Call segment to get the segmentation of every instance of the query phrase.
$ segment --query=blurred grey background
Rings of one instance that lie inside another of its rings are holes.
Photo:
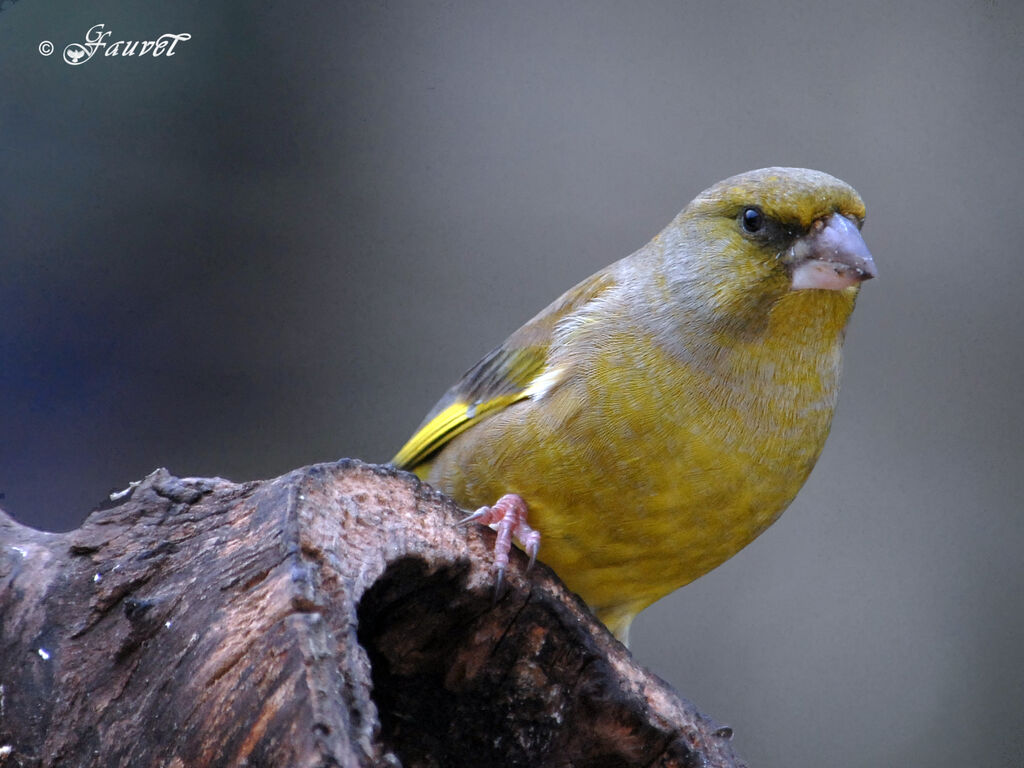
[[[806,489],[777,525],[728,564],[648,610],[633,626],[634,655],[715,717],[736,727],[737,748],[755,766],[1024,766],[1024,420],[1021,267],[1024,4],[994,0],[922,2],[327,2],[277,3],[3,0],[0,13],[0,490],[6,510],[29,525],[56,530],[74,527],[108,493],[162,465],[179,474],[255,479],[344,455],[385,462],[449,384],[481,355],[571,284],[648,241],[694,194],[727,175],[770,164],[817,167],[853,183],[868,203],[866,234],[881,276],[865,286],[849,335],[844,387],[830,442]],[[189,32],[171,58],[101,58],[71,68],[59,53],[100,22],[119,40]]]

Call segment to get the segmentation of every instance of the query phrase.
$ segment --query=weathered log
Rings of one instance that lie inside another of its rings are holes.
[[[273,480],[237,484],[221,479],[177,478],[160,469],[141,482],[121,506],[94,512],[79,529],[63,534],[36,532],[0,513],[0,766],[371,766],[736,766],[727,729],[716,725],[640,666],[543,565],[524,575],[525,558],[516,551],[503,595],[494,600],[490,530],[454,524],[462,514],[451,502],[406,473],[347,460],[300,469]]]

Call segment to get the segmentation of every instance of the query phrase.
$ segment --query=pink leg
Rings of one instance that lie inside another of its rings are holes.
[[[517,494],[505,494],[492,507],[484,506],[461,521],[461,524],[475,522],[494,527],[497,533],[494,550],[495,554],[495,564],[497,572],[496,595],[500,594],[509,560],[509,554],[513,537],[530,557],[527,571],[534,564],[540,544],[540,533],[526,523],[528,508],[525,501]]]

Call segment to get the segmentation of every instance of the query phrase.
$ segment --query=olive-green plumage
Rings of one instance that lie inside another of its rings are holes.
[[[523,326],[469,372],[442,399],[393,462],[411,469],[468,508],[491,504],[504,493],[519,494],[528,505],[530,522],[542,535],[540,555],[623,640],[633,617],[650,603],[717,566],[759,535],[788,506],[812,469],[828,433],[837,394],[843,336],[861,281],[874,275],[874,265],[858,233],[865,211],[857,192],[836,178],[806,169],[768,168],[732,177],[703,192],[645,247],[580,283]]]

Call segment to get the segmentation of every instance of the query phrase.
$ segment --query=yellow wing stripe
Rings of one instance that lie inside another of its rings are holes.
[[[413,435],[391,461],[396,467],[410,469],[415,467],[456,436],[491,413],[529,396],[525,391],[492,398],[482,403],[470,404],[460,401],[451,404],[440,412]]]

